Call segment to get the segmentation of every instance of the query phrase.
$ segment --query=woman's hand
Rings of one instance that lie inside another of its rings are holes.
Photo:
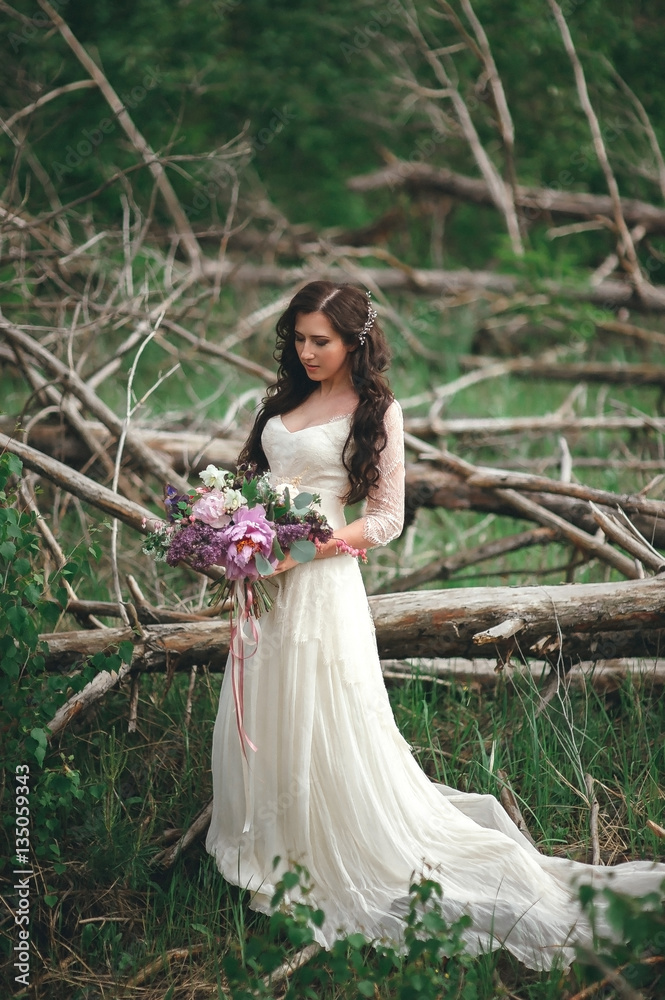
[[[279,562],[271,576],[275,576],[288,570],[300,564],[287,552],[284,559]]]

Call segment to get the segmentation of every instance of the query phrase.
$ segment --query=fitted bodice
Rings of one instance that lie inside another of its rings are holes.
[[[320,508],[335,529],[345,524],[344,507],[341,498],[347,491],[349,484],[347,472],[342,463],[342,454],[349,431],[352,414],[348,414],[320,424],[289,432],[279,415],[271,417],[267,422],[262,435],[262,445],[270,467],[270,476],[274,485],[286,482],[296,483],[300,491],[307,490],[321,495]]]
[[[276,486],[284,482],[297,482],[298,487],[321,495],[320,508],[334,530],[345,525],[343,498],[349,487],[348,473],[341,461],[353,414],[349,413],[322,423],[290,432],[278,414],[267,421],[262,434],[262,445],[269,464],[272,483]],[[404,445],[402,412],[398,402],[393,399],[383,418],[386,441],[378,460],[379,479],[368,497],[362,517],[364,539],[371,545],[385,545],[401,533],[404,517]]]

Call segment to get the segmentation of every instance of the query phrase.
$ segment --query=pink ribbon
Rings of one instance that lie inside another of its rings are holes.
[[[230,615],[231,634],[230,643],[231,665],[231,677],[238,735],[241,749],[246,809],[243,833],[248,831],[250,827],[249,763],[246,750],[246,745],[256,752],[257,747],[246,732],[244,725],[244,675],[245,661],[256,653],[260,634],[256,620],[252,613],[253,597],[251,583],[246,580],[236,582],[233,605]],[[250,623],[251,635],[255,647],[248,656],[245,651],[243,629],[246,622]]]

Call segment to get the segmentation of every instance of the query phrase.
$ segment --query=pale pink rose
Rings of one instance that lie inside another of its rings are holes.
[[[223,492],[218,490],[212,490],[204,496],[203,496],[192,505],[192,514],[200,521],[209,525],[214,528],[222,528],[229,524],[231,518],[225,511],[226,499]]]

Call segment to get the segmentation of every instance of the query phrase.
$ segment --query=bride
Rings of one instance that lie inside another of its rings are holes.
[[[395,725],[383,680],[371,615],[357,560],[344,550],[388,544],[403,529],[404,455],[402,412],[384,377],[390,354],[368,297],[356,287],[317,280],[300,289],[277,324],[278,379],[268,393],[239,459],[270,473],[273,483],[290,482],[316,493],[335,534],[310,563],[300,564],[287,554],[274,573],[275,606],[260,619],[260,638],[254,646],[246,639],[243,725],[256,748],[245,762],[238,738],[230,669],[224,675],[212,745],[213,811],[205,845],[226,879],[251,891],[251,907],[268,913],[276,882],[294,862],[309,870],[313,887],[311,902],[325,911],[325,923],[314,931],[320,944],[329,948],[336,939],[352,932],[400,943],[409,886],[420,874],[437,880],[443,889],[443,915],[450,921],[466,912],[473,920],[464,937],[471,953],[505,947],[532,969],[548,969],[554,960],[572,961],[575,942],[590,944],[592,932],[579,906],[577,886],[585,883],[640,895],[656,889],[665,877],[665,865],[638,861],[602,868],[539,854],[492,796],[463,793],[428,780]],[[363,515],[346,525],[343,506],[367,500]]]

